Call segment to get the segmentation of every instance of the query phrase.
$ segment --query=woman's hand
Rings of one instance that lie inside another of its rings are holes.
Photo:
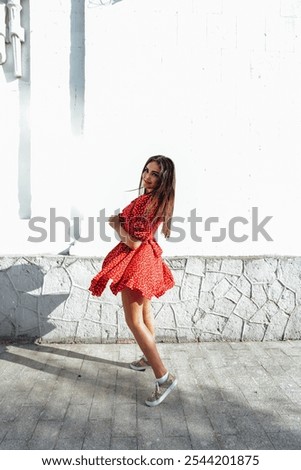
[[[109,217],[109,225],[114,228],[115,228],[116,224],[120,225],[119,216],[117,215],[113,215]]]

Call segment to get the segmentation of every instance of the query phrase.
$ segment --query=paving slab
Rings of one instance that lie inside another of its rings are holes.
[[[301,450],[301,341],[278,342],[214,343],[160,343],[158,347],[165,362],[178,379],[178,386],[160,406],[153,408],[147,407],[143,402],[154,389],[154,377],[150,368],[143,372],[131,371],[128,363],[140,356],[137,344],[0,344],[0,449],[90,450],[161,449],[261,450],[268,449]]]

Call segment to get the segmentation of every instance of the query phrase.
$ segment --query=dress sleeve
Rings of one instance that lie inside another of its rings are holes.
[[[153,227],[151,214],[147,214],[146,208],[149,201],[149,197],[143,197],[143,196],[136,199],[119,214],[119,219],[124,229],[134,238],[142,242],[147,240],[153,232]]]

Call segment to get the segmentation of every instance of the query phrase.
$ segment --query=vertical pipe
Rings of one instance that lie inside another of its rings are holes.
[[[22,63],[21,46],[21,42],[18,36],[14,35],[13,34],[11,40],[13,52],[14,70],[14,74],[16,78],[21,78],[22,76]]]
[[[6,61],[6,47],[5,43],[6,35],[6,21],[5,23],[6,15],[6,6],[4,3],[0,3],[0,63],[1,65],[5,63]]]
[[[11,42],[13,50],[14,66],[14,72],[16,77],[19,78],[22,76],[22,71],[21,48],[21,42],[24,42],[24,30],[21,26],[21,22],[20,15],[22,8],[20,0],[8,0],[7,6],[9,13],[9,41]]]

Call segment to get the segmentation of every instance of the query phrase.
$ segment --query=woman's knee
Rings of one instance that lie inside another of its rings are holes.
[[[144,303],[144,299],[139,291],[132,290],[125,288],[122,292],[122,296],[126,322],[131,331],[138,331],[142,330],[145,326],[144,321],[143,309]]]
[[[127,314],[126,313],[125,318],[126,322],[131,331],[140,331],[143,327],[143,319],[141,318],[137,318],[137,315],[134,316]]]

